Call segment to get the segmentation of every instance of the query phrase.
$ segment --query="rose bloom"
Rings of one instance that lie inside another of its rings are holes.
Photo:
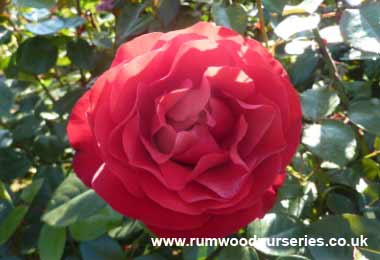
[[[154,233],[160,237],[222,237],[230,235],[254,220],[263,217],[274,205],[277,191],[285,179],[285,169],[298,147],[301,128],[301,112],[299,98],[283,68],[260,43],[243,37],[232,30],[209,23],[201,22],[186,29],[164,33],[156,32],[143,35],[123,44],[118,50],[111,68],[98,78],[93,87],[79,99],[72,112],[67,129],[70,143],[76,152],[73,163],[74,170],[84,183],[95,191],[117,211],[126,216],[142,221]]]

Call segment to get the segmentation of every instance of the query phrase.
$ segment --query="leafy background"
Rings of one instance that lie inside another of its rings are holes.
[[[172,0],[143,1],[139,0],[104,0],[102,5],[95,0],[0,0],[0,259],[14,260],[19,259],[67,260],[128,259],[148,260],[165,259],[300,259],[380,259],[380,84],[380,3],[375,1],[348,0],[340,1],[307,0],[301,1],[262,0],[262,12],[260,1]],[[291,166],[287,167],[288,175],[286,183],[280,191],[276,205],[262,220],[255,221],[233,237],[251,237],[255,235],[269,237],[354,237],[362,234],[369,238],[369,248],[332,247],[280,248],[256,244],[254,248],[234,247],[221,248],[193,247],[152,247],[149,233],[141,223],[121,216],[104,203],[93,191],[86,189],[72,172],[71,163],[73,152],[68,145],[65,131],[68,115],[74,103],[109,65],[118,45],[140,34],[151,31],[167,31],[191,25],[200,20],[216,22],[263,42],[284,65],[300,95],[303,107],[304,127],[302,142]]]

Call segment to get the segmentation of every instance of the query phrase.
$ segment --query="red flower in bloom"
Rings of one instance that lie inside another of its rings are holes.
[[[284,180],[286,166],[290,161],[298,146],[301,127],[301,112],[299,98],[282,66],[256,41],[244,38],[231,30],[208,23],[198,23],[192,27],[167,33],[152,33],[140,36],[120,47],[110,69],[104,73],[74,107],[68,126],[69,141],[76,152],[73,164],[75,171],[85,184],[93,189],[116,210],[125,215],[142,221],[159,237],[223,237],[231,234],[255,219],[260,218],[273,206],[278,188]]]

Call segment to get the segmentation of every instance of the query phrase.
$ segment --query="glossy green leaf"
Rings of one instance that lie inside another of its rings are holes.
[[[304,89],[306,84],[307,86],[308,82],[309,84],[313,82],[313,76],[316,70],[320,60],[320,56],[316,53],[310,49],[307,49],[302,55],[298,56],[296,61],[292,66],[290,70],[290,76],[293,83],[298,89]]]
[[[223,248],[218,255],[218,260],[228,260],[232,259],[249,260],[259,260],[259,257],[254,249],[250,247],[234,246],[229,246]]]
[[[281,37],[282,39],[287,40],[297,33],[298,33],[311,30],[317,28],[320,22],[320,18],[319,15],[300,16],[296,15],[291,15],[286,18],[279,24],[278,24],[274,30],[277,36]]]
[[[27,139],[33,139],[39,130],[41,125],[41,121],[33,115],[25,115],[25,116],[19,119],[16,124],[13,130],[12,131],[13,135],[13,139],[17,142],[21,142],[26,140]]]
[[[7,187],[1,180],[0,182],[0,200],[4,200],[10,202],[8,203],[12,203],[12,199],[7,189]]]
[[[314,13],[322,2],[324,1],[322,0],[305,0],[300,3],[301,4],[295,5],[285,5],[283,12],[283,15],[295,14],[300,13]]]
[[[11,37],[12,35],[11,31],[4,27],[5,26],[0,26],[0,45],[4,44],[8,44],[11,41]]]
[[[333,191],[328,193],[327,198],[326,204],[329,209],[334,213],[336,214],[351,213],[357,213],[357,209],[354,201],[350,198],[339,193]]]
[[[164,26],[165,27],[167,27],[176,17],[179,11],[180,7],[180,1],[178,0],[160,0],[159,2],[159,6],[157,12],[158,15]]]
[[[42,220],[51,226],[62,227],[68,226],[80,220],[86,219],[96,213],[106,205],[104,201],[92,190],[88,190],[80,180],[74,175],[70,175],[56,190],[52,198],[47,212],[43,215]]]
[[[39,9],[33,8],[28,12],[23,12],[22,15],[25,18],[30,21],[36,22],[43,19],[48,18],[51,13],[50,13],[49,9],[43,8]]]
[[[139,34],[143,32],[147,29],[149,25],[154,19],[152,16],[143,14],[144,9],[146,6],[147,2],[140,5],[130,4],[126,4],[121,11],[120,16],[116,25],[116,29],[117,37],[116,41],[118,45],[119,45],[128,39]]]
[[[86,240],[92,240],[97,238],[104,234],[109,230],[121,224],[123,217],[118,213],[113,210],[109,207],[105,207],[95,214],[83,220],[79,221],[75,223],[70,226],[70,232],[72,236],[75,240],[81,241]]]
[[[67,54],[71,61],[77,66],[82,69],[89,70],[91,70],[94,66],[94,58],[95,52],[94,48],[91,47],[87,41],[80,39],[76,41],[72,41],[67,44]]]
[[[42,37],[33,37],[35,38],[30,38],[23,42],[21,46],[17,49],[16,58],[16,62],[18,67],[22,70],[28,73],[35,74],[39,74],[47,72],[51,68],[56,64],[58,53],[57,47],[54,45],[50,39]]]
[[[380,99],[374,98],[369,100],[361,100],[350,104],[348,113],[350,120],[363,129],[373,134],[380,136]]]
[[[56,4],[57,0],[11,0],[17,5],[18,5],[26,7],[41,8],[50,8],[54,6]]]
[[[69,91],[54,104],[54,110],[59,114],[63,114],[71,112],[72,109],[77,100],[87,91],[85,88],[84,88],[79,87],[71,91]]]
[[[336,92],[333,90],[326,87],[319,87],[317,88],[311,89],[304,92],[301,95],[302,111],[305,118],[311,120],[316,121],[322,118],[324,118],[333,113],[336,108],[339,104],[340,100]]]
[[[185,247],[183,247],[183,259],[186,260],[193,260],[204,259],[214,252],[215,248],[210,246],[190,246],[192,247],[187,246]]]
[[[211,14],[216,24],[224,26],[232,29],[244,35],[246,29],[248,16],[246,10],[242,5],[238,4],[227,6],[220,4],[214,3],[211,9]]]
[[[63,147],[62,143],[57,136],[54,136],[38,135],[34,141],[34,150],[36,154],[37,155],[45,162],[53,162],[57,161],[63,152]]]
[[[31,165],[30,161],[23,152],[17,150],[11,149],[0,149],[0,179],[4,181],[10,181],[18,177],[21,177],[25,175],[29,169],[30,165]]]
[[[36,23],[30,23],[25,25],[26,29],[34,34],[39,35],[47,35],[56,33],[63,29],[68,28],[72,28],[77,27],[84,24],[85,20],[84,19],[80,17],[66,18],[57,17],[53,17],[53,18]]]
[[[371,87],[369,83],[364,81],[355,81],[351,82],[343,82],[345,90],[351,99],[352,98],[355,102],[356,100],[365,99],[370,99],[372,95],[372,91]]]
[[[28,210],[28,206],[18,206],[14,208],[8,213],[8,214],[5,219],[3,219],[0,223],[0,245],[4,244],[12,235],[16,230],[21,223],[24,217]]]
[[[276,260],[312,260],[304,256],[300,255],[293,255],[291,256],[282,256],[277,258]]]
[[[136,220],[126,219],[125,218],[123,224],[118,227],[109,230],[108,235],[112,238],[117,240],[124,239],[130,239],[140,234],[144,231],[144,227],[143,224]]]
[[[10,109],[11,109],[14,102],[14,95],[10,88],[6,86],[4,82],[2,81],[0,81],[0,117],[3,116],[9,115]]]
[[[298,252],[299,248],[295,247],[276,245],[273,238],[282,238],[289,243],[291,238],[302,237],[304,232],[304,227],[302,223],[298,220],[287,215],[270,213],[266,215],[262,219],[256,220],[249,224],[247,230],[249,237],[259,239],[254,243],[254,247],[258,250],[266,254],[279,256],[284,255],[290,255],[294,254]]]
[[[302,142],[307,146],[309,150],[327,163],[327,167],[345,166],[346,164],[354,159],[356,155],[357,142],[355,138],[355,135],[351,127],[339,121],[327,120],[320,124],[306,125],[303,133]]]
[[[10,131],[4,129],[0,129],[0,149],[3,148],[9,147],[11,145],[13,141],[12,134]]]
[[[265,9],[270,10],[268,11],[275,12],[281,14],[286,3],[285,1],[281,0],[263,0],[262,2]]]
[[[64,252],[64,248],[66,240],[66,228],[58,228],[49,226],[45,224],[42,228],[38,240],[38,249],[39,255],[41,260],[60,260]]]
[[[379,20],[380,6],[380,2],[367,3],[369,4],[364,5],[358,9],[347,9],[343,12],[342,17],[340,21],[340,26],[342,34],[346,42],[350,44],[354,47],[367,52],[371,52],[380,54],[380,25]]]
[[[40,178],[35,180],[28,186],[23,190],[20,196],[25,202],[30,203],[31,203],[41,188],[44,182],[44,179]]]
[[[347,214],[339,216],[329,216],[311,223],[307,230],[308,237],[321,238],[326,240],[324,242],[328,243],[330,238],[345,238],[348,243],[356,243],[356,239],[351,241],[352,238],[357,238],[361,235],[367,238],[369,249],[375,250],[379,250],[380,244],[380,235],[378,231],[380,227],[380,221],[368,219],[357,215]],[[352,259],[353,251],[353,247],[349,246],[345,246],[341,247],[337,246],[309,246],[308,249],[314,259]]]
[[[135,260],[164,260],[167,258],[157,253],[154,253],[154,254],[139,256],[134,259]]]
[[[95,240],[82,242],[80,245],[80,250],[83,260],[105,260],[109,259],[116,260],[125,260],[124,254],[118,243],[114,240],[113,240],[108,237],[102,237]]]

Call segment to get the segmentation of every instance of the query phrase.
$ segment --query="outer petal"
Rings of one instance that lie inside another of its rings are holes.
[[[164,229],[154,226],[148,225],[149,229],[153,231],[157,236],[162,237],[175,237],[180,238],[203,237],[225,237],[235,232],[240,228],[245,226],[255,219],[263,217],[266,212],[273,206],[276,197],[274,191],[268,190],[259,202],[252,207],[229,214],[221,216],[212,217],[201,227],[196,229],[180,231],[176,231],[171,229]]]
[[[125,43],[119,47],[116,54],[112,64],[111,67],[118,65],[121,63],[127,62],[134,58],[135,57],[145,53],[153,49],[162,34],[163,33],[157,32],[152,32],[154,33],[145,34]]]
[[[125,215],[142,221],[146,224],[156,226],[163,229],[186,230],[197,228],[205,224],[210,217],[205,215],[192,215],[192,216],[167,209],[160,206],[148,198],[138,198],[133,196],[126,190],[121,182],[113,173],[109,171],[107,167],[103,167],[103,169],[97,173],[92,182],[92,186],[95,191],[117,211]]]
[[[87,112],[89,108],[89,102],[90,90],[82,96],[76,104],[72,111],[68,124],[67,128],[68,138],[71,145],[76,151],[76,153],[73,162],[73,166],[74,170],[79,177],[87,186],[91,187],[91,181],[95,173],[99,167],[102,163],[96,143],[88,123],[87,116]]]

